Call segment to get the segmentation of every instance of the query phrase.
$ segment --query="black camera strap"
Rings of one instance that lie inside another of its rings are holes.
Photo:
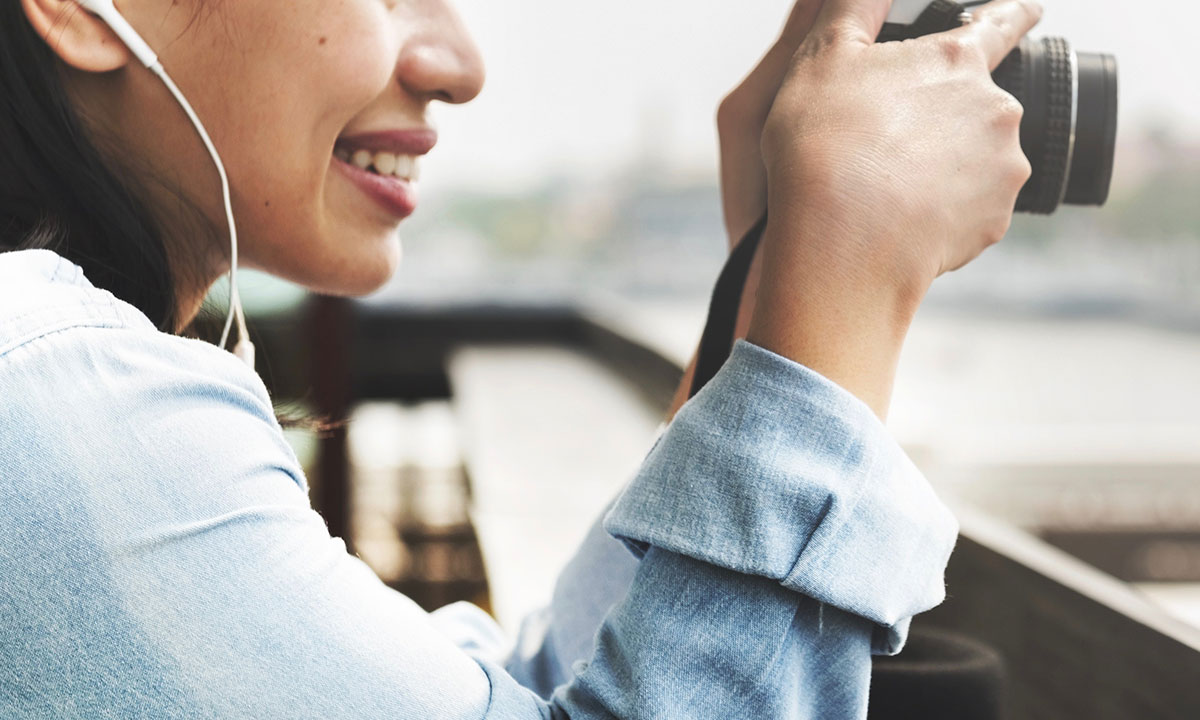
[[[734,345],[737,322],[745,285],[759,244],[767,223],[766,214],[751,228],[731,253],[716,282],[710,303],[706,324],[701,338],[695,371],[689,397],[694,396],[716,373],[728,358]]]

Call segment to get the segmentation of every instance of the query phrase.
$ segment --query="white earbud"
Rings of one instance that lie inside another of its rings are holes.
[[[112,0],[77,0],[82,7],[106,23],[136,58],[162,81],[183,109],[199,135],[218,171],[221,183],[231,248],[230,269],[230,307],[219,343],[222,348],[226,346],[233,322],[236,317],[238,328],[238,340],[233,350],[234,354],[252,368],[254,367],[254,348],[247,331],[237,283],[238,249],[236,225],[233,214],[229,182],[225,168],[217,151],[202,123],[190,104],[159,62],[156,54],[139,34],[117,10]]]
[[[77,0],[81,6],[104,21],[139,60],[148,68],[158,64],[158,59],[155,53],[117,10],[112,0]]]

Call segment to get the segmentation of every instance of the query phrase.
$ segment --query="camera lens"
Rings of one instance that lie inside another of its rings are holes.
[[[1117,62],[1111,54],[1078,53],[1078,102],[1075,149],[1064,202],[1073,205],[1103,205],[1107,199],[1112,178],[1116,140],[1118,107],[1117,96]]]
[[[1064,203],[1076,205],[1102,205],[1107,199],[1112,177],[1117,125],[1117,69],[1115,59],[1111,55],[1076,53],[1067,40],[1060,38],[1026,39],[999,67],[994,76],[998,85],[1014,95],[1025,108],[1020,134],[1022,147],[1032,166],[1032,176],[1018,196],[1016,211],[1050,214]]]

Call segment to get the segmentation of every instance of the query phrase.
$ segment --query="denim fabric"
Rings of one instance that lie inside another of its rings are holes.
[[[903,643],[909,617],[938,605],[944,598],[943,572],[957,536],[957,522],[867,405],[818,374],[783,357],[745,341],[737,341],[728,364],[678,414],[605,521],[606,530],[626,541],[636,554],[653,545],[743,573],[777,579],[785,587],[869,619],[881,626],[874,645],[878,653],[896,653]],[[723,444],[721,453],[708,449]]]
[[[954,522],[872,415],[847,393],[804,367],[744,342],[710,385],[668,428],[606,520],[620,541],[595,529],[561,577],[550,606],[525,624],[514,648],[482,612],[461,604],[430,614],[387,587],[334,537],[309,504],[307,480],[278,426],[262,380],[231,355],[205,343],[159,333],[136,309],[91,286],[78,267],[45,250],[0,255],[0,718],[576,718],[864,718],[872,650],[896,651],[908,616],[940,600],[945,559],[954,538]]]
[[[549,698],[556,687],[572,678],[574,662],[592,657],[595,631],[613,607],[623,599],[639,567],[639,563],[622,542],[607,534],[602,526],[601,517],[592,526],[577,552],[558,576],[550,603],[543,609],[525,618],[518,633],[516,644],[507,661],[507,669],[519,683],[534,690],[542,697]]]

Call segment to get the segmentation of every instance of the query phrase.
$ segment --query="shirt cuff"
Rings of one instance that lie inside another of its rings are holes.
[[[727,361],[708,384],[680,410],[605,519],[605,529],[640,556],[652,545],[740,573],[775,578],[785,587],[879,624],[874,645],[876,653],[893,654],[902,647],[911,616],[937,606],[945,597],[944,571],[958,534],[958,522],[870,408],[847,391],[808,367],[741,339]]]

